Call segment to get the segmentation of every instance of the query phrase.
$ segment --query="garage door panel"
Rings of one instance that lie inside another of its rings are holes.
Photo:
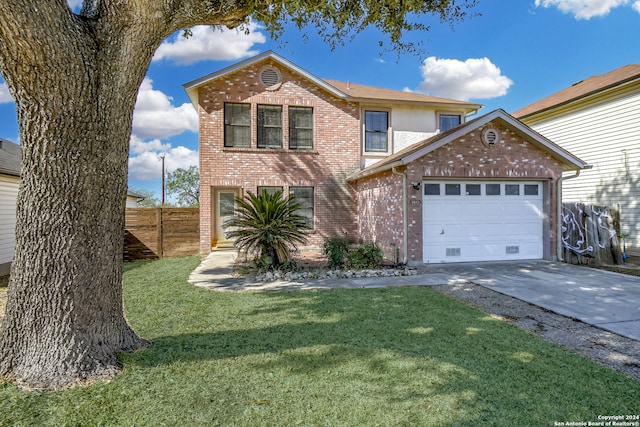
[[[505,196],[505,183],[500,183],[501,187],[500,195],[486,195],[485,183],[480,182],[483,190],[481,195],[423,196],[423,252],[424,262],[459,262],[543,258],[543,216],[542,184],[529,182],[524,183],[508,182],[510,190],[519,185],[521,195]],[[537,194],[525,195],[523,185],[538,187]],[[493,191],[497,182],[490,182]],[[440,188],[444,190],[444,183],[440,183]],[[463,180],[459,184],[467,184]]]

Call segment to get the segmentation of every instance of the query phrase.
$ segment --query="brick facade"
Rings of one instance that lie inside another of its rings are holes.
[[[256,192],[259,186],[281,186],[287,195],[291,186],[314,187],[314,230],[309,239],[309,246],[320,246],[326,236],[344,236],[355,238],[356,229],[355,196],[354,190],[346,181],[346,177],[360,168],[360,128],[359,105],[333,96],[312,82],[271,60],[266,60],[240,69],[202,86],[199,90],[200,200],[200,241],[201,253],[207,254],[211,249],[213,234],[213,189],[222,187],[239,189],[245,195],[247,191]],[[251,148],[224,148],[224,102],[251,103]],[[258,104],[283,105],[283,149],[257,148],[257,108]],[[286,106],[313,107],[314,133],[313,150],[288,150],[288,119]],[[259,72],[270,65],[281,73],[281,83],[266,89],[259,80]]]
[[[413,263],[422,263],[422,192],[411,189],[411,182],[422,182],[424,178],[498,180],[530,180],[543,182],[545,218],[545,224],[548,228],[549,237],[546,241],[545,255],[550,258],[556,255],[556,183],[562,172],[562,164],[549,154],[542,151],[522,137],[496,121],[489,124],[501,134],[495,147],[488,147],[481,140],[481,129],[473,129],[463,136],[441,147],[398,169],[407,176],[408,216],[408,262]],[[400,260],[405,256],[402,252],[403,238],[403,223],[402,178],[388,170],[359,180],[356,184],[360,230],[358,234],[366,239],[376,239],[383,248],[387,258],[394,260],[396,248],[400,248]]]

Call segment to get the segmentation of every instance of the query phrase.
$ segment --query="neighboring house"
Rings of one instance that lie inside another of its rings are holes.
[[[583,172],[576,178],[563,181],[563,201],[613,206],[619,205],[621,209],[621,232],[627,234],[627,252],[634,255],[640,255],[640,157],[640,64],[631,64],[602,75],[593,76],[538,101],[517,111],[513,115],[546,137],[588,162],[593,168]]]
[[[16,200],[20,183],[20,146],[5,139],[0,139],[0,276],[9,274],[11,261],[12,262],[15,245]]]
[[[555,184],[562,171],[580,169],[584,163],[500,110],[467,122],[466,117],[481,108],[478,104],[321,79],[270,51],[183,85],[199,114],[201,253],[228,245],[222,223],[234,213],[234,197],[264,189],[296,195],[313,230],[309,245],[320,246],[326,237],[343,236],[358,240],[376,240],[388,259],[413,263],[470,261],[488,259],[552,258],[555,254]],[[526,241],[521,240],[523,230],[527,230]]]
[[[139,207],[139,203],[143,201],[145,197],[139,194],[132,191],[128,191],[126,199],[126,207],[129,208],[135,208]]]

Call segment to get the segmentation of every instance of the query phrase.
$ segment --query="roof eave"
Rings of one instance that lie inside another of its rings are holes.
[[[616,82],[604,87],[596,89],[586,93],[552,105],[526,114],[518,117],[519,120],[523,120],[534,117],[559,108],[580,102],[592,97],[602,95],[610,92],[614,90],[617,90],[624,86],[638,82],[640,82],[640,75],[635,75],[618,82]]]

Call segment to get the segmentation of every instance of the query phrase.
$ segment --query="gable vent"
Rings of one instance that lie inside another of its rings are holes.
[[[276,69],[272,68],[266,68],[260,72],[260,81],[265,87],[270,87],[280,82],[280,74]]]
[[[486,128],[482,133],[482,139],[484,143],[491,147],[495,146],[499,139],[499,134],[497,130],[492,128]]]

